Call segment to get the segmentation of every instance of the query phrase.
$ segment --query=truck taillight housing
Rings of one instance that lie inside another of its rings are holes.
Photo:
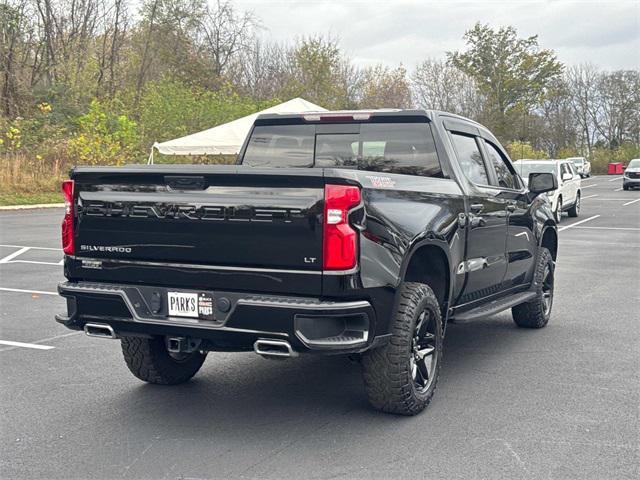
[[[75,253],[74,236],[74,180],[65,180],[62,184],[62,190],[65,206],[65,212],[62,224],[62,245],[64,253],[71,255]]]
[[[348,216],[349,210],[358,205],[361,200],[360,190],[357,186],[339,185],[325,185],[323,243],[323,269],[328,270],[347,270],[356,266],[357,260],[357,232],[348,224]]]

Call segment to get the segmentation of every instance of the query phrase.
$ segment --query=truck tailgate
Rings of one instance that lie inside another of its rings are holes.
[[[224,270],[290,270],[320,273],[322,264],[322,225],[324,182],[321,169],[264,170],[235,166],[159,166],[147,167],[77,169],[72,172],[75,188],[77,220],[75,235],[75,257],[128,262],[173,264],[186,267],[195,266]],[[171,278],[163,278],[159,283],[171,283]],[[229,286],[221,276],[220,286]]]

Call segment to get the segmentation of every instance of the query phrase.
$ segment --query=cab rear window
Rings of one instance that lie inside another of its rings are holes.
[[[346,168],[370,171],[437,177],[444,176],[436,152],[434,138],[428,123],[371,123],[355,126],[358,133],[353,133],[354,125],[350,127],[351,133],[324,133],[316,131],[316,125],[264,125],[255,127],[247,145],[241,164],[257,167],[297,167]]]

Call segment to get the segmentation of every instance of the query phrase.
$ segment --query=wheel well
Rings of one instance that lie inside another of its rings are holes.
[[[431,287],[440,305],[443,306],[448,300],[450,275],[447,258],[444,252],[438,247],[430,245],[421,247],[414,253],[407,267],[404,280],[410,282],[417,282],[427,284]]]
[[[540,246],[547,248],[550,252],[554,261],[556,260],[558,245],[558,241],[557,234],[553,228],[546,228],[543,234]]]

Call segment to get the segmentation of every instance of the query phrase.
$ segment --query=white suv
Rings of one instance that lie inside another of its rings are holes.
[[[583,157],[572,157],[565,159],[573,162],[576,172],[583,178],[591,176],[591,166],[590,162]]]
[[[577,217],[580,210],[581,186],[581,177],[576,170],[573,161],[569,159],[563,160],[521,160],[514,162],[515,168],[525,182],[528,182],[529,173],[554,173],[558,180],[558,189],[547,193],[552,205],[557,223],[560,223],[562,212],[567,211],[570,217]]]

